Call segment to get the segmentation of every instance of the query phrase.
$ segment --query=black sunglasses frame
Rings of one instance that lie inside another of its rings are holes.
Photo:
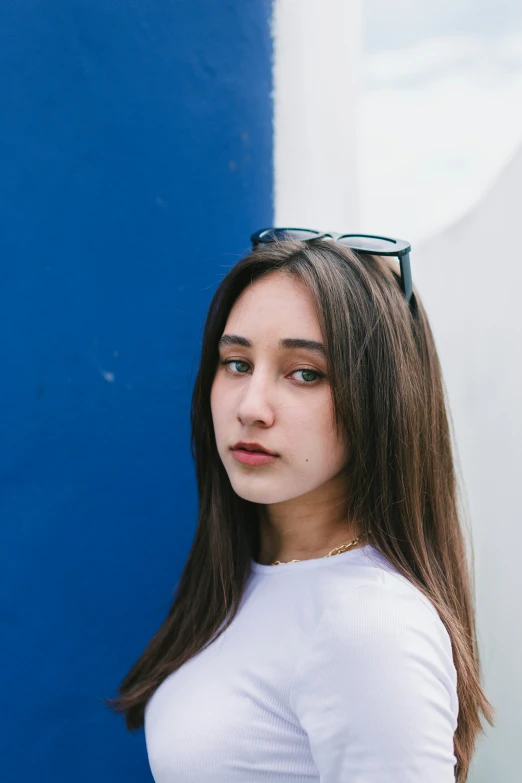
[[[284,237],[270,236],[270,232],[306,232],[315,235],[305,239],[299,238],[302,242],[306,242],[321,238],[337,241],[348,239],[353,239],[353,246],[348,242],[340,242],[345,246],[349,246],[355,253],[398,257],[401,273],[401,287],[408,303],[411,299],[413,291],[410,258],[411,244],[404,240],[376,235],[362,234],[348,234],[329,231],[322,232],[311,229],[297,228],[272,228],[261,229],[253,233],[250,238],[253,248],[261,244],[268,244],[275,241],[284,241]],[[370,242],[366,248],[363,243],[355,242],[355,238],[362,239],[382,240],[393,243],[394,247],[388,250],[380,250],[375,247],[370,247]]]

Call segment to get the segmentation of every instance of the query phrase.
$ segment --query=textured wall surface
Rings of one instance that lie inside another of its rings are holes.
[[[142,733],[132,736],[104,705],[163,618],[192,540],[196,521],[196,495],[189,441],[189,401],[198,360],[202,323],[211,297],[224,272],[246,251],[251,230],[272,223],[273,208],[270,1],[182,2],[18,0],[0,7],[0,181],[2,277],[1,500],[2,734],[6,749],[2,755],[0,778],[6,781],[129,783],[151,780]]]

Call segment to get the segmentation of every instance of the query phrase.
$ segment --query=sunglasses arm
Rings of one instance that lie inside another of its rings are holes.
[[[401,273],[401,282],[404,293],[407,300],[409,302],[411,298],[413,290],[412,287],[412,278],[410,260],[410,253],[408,252],[398,257],[399,258]]]

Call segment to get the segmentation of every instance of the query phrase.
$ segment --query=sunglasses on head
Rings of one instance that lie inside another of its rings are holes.
[[[342,234],[330,231],[326,232],[300,228],[266,228],[256,231],[250,238],[254,249],[257,245],[284,240],[299,240],[305,242],[319,238],[339,242],[357,253],[364,254],[372,254],[386,256],[395,256],[399,259],[401,274],[401,286],[407,301],[410,302],[413,290],[410,260],[411,245],[407,241],[394,238],[363,234]]]

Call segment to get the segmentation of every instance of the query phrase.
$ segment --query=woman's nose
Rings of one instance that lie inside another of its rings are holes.
[[[274,417],[274,413],[273,394],[266,379],[251,377],[242,391],[242,395],[236,413],[237,417],[244,425],[250,425],[256,422],[261,422],[266,425],[270,425],[273,421]]]

